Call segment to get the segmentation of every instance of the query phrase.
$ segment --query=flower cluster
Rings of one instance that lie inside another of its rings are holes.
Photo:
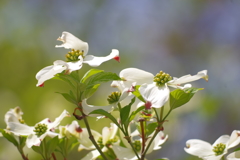
[[[46,81],[54,78],[62,80],[71,86],[71,90],[67,93],[58,93],[63,96],[66,100],[73,104],[72,114],[75,119],[71,124],[65,125],[60,125],[61,120],[70,115],[65,109],[54,121],[50,121],[49,118],[44,119],[33,126],[28,126],[22,117],[23,113],[19,107],[10,110],[5,114],[6,129],[0,129],[2,135],[17,147],[24,160],[28,160],[28,157],[24,154],[23,149],[25,145],[41,155],[44,160],[56,159],[54,152],[60,152],[64,159],[67,159],[68,153],[78,144],[78,151],[87,150],[89,153],[83,156],[83,160],[107,159],[130,160],[139,160],[146,159],[147,154],[160,149],[167,140],[169,136],[164,132],[164,126],[170,113],[175,109],[184,105],[192,98],[194,94],[203,88],[195,88],[189,83],[200,79],[208,80],[207,70],[200,71],[195,75],[186,75],[179,78],[173,77],[169,74],[161,71],[155,75],[149,72],[136,68],[125,68],[118,74],[96,69],[91,69],[83,75],[79,75],[77,71],[81,69],[83,64],[86,63],[92,67],[97,67],[104,62],[114,59],[119,62],[119,51],[115,49],[108,55],[104,57],[97,57],[92,55],[88,55],[88,43],[81,40],[68,32],[63,32],[61,36],[57,40],[62,41],[62,45],[56,45],[56,49],[62,47],[69,50],[66,56],[66,60],[55,60],[53,64],[42,69],[36,74],[37,86],[42,87]],[[188,140],[185,150],[189,153],[208,160],[220,157],[227,153],[227,150],[239,144],[239,131],[234,131],[231,136],[221,136],[213,146],[205,142],[198,140]],[[103,106],[89,105],[88,100],[98,89],[101,84],[106,82],[111,82],[111,86],[118,89],[105,98],[109,104]],[[110,120],[110,127],[104,125],[101,133],[92,129],[89,120],[90,117],[97,117],[93,125],[101,124],[101,119],[106,118]],[[86,127],[82,128],[77,121],[82,121]],[[234,155],[229,155],[229,157],[234,157]],[[19,141],[15,140],[18,136]],[[200,152],[204,149],[204,153]]]

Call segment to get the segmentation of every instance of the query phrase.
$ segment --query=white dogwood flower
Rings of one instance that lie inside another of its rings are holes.
[[[71,49],[72,50],[67,53],[69,54],[66,54],[67,62],[60,60],[54,61],[54,65],[48,66],[42,69],[37,73],[36,78],[38,81],[37,86],[43,86],[45,81],[50,79],[54,77],[57,73],[61,73],[62,71],[66,70],[67,73],[71,73],[73,71],[81,69],[83,63],[87,63],[89,65],[93,67],[97,67],[102,64],[102,63],[107,61],[113,59],[117,60],[119,62],[120,58],[119,55],[119,51],[116,49],[112,49],[112,51],[108,56],[102,57],[98,57],[91,55],[87,55],[88,51],[88,43],[81,40],[76,37],[70,33],[68,32],[63,32],[61,38],[60,36],[57,40],[64,42],[60,45],[56,45],[56,48],[63,47],[67,49]]]
[[[232,136],[226,135],[224,135],[220,137],[215,141],[213,145],[212,145],[209,143],[201,140],[195,139],[188,140],[186,143],[186,148],[184,148],[185,151],[190,154],[196,156],[205,160],[220,160],[226,153],[227,155],[228,149],[234,147],[240,143],[240,131],[234,130],[231,135]]]
[[[28,125],[15,122],[9,122],[9,131],[13,133],[14,135],[19,136],[27,136],[26,144],[28,148],[31,148],[33,145],[38,146],[39,146],[42,140],[47,136],[54,137],[58,135],[59,134],[52,131],[59,125],[61,121],[64,117],[69,116],[69,113],[65,110],[64,110],[59,117],[56,118],[55,121],[52,122],[47,118],[38,123],[34,126],[28,126]]]
[[[125,139],[121,142],[127,147],[123,147],[118,145],[113,145],[113,148],[114,152],[119,160],[134,160],[138,159],[135,153],[128,142]],[[154,139],[149,148],[146,154],[148,154],[152,152],[153,150],[157,150],[161,149],[161,145],[165,143],[165,142],[168,138],[168,135],[164,135],[164,134],[161,130]],[[139,133],[136,129],[131,135],[131,137],[135,137],[138,136],[139,138],[134,140],[133,143],[133,145],[139,156],[141,157],[142,144],[142,140],[139,136]],[[146,146],[148,145],[149,141],[147,141],[145,145]],[[149,137],[150,137],[154,135],[152,133]]]
[[[146,102],[150,107],[159,108],[161,107],[168,101],[170,92],[168,86],[172,86],[171,87],[183,89],[191,87],[191,84],[187,84],[183,86],[180,85],[182,84],[194,81],[202,78],[206,80],[207,81],[208,79],[207,70],[204,70],[199,72],[195,75],[186,75],[179,78],[174,77],[173,79],[169,74],[168,74],[161,71],[157,74],[155,76],[151,73],[135,68],[129,68],[125,69],[120,72],[120,78],[124,79],[122,80],[124,81],[114,81],[111,85],[117,87],[122,91],[126,91],[126,88],[128,89],[127,91],[131,91],[131,87],[134,87],[134,85],[140,85],[139,91]]]

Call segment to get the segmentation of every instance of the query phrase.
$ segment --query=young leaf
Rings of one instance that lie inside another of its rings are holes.
[[[54,151],[58,145],[59,143],[59,141],[58,136],[55,137],[49,140],[47,144],[46,149],[48,153],[46,154],[50,155],[53,151],[54,153]]]
[[[171,92],[170,95],[170,107],[171,109],[175,109],[187,103],[194,95],[197,91],[202,90],[202,88],[189,88],[184,90],[178,89],[177,89]]]
[[[40,146],[32,146],[32,149],[36,152],[41,155],[43,155],[43,152]]]
[[[153,122],[155,123],[151,123],[147,125],[147,135],[151,135],[155,130],[157,128],[158,124],[157,122]]]
[[[140,100],[143,102],[145,102],[145,101],[141,95],[139,91],[139,89],[140,85],[136,85],[138,86],[135,86],[135,90],[131,93],[133,94]]]
[[[131,108],[132,105],[135,101],[135,97],[134,97],[129,104],[122,108],[120,112],[120,117],[122,125],[123,123],[124,125],[126,121],[126,125],[127,127],[130,121],[129,120],[129,115]]]
[[[71,103],[76,104],[77,104],[76,98],[74,97],[73,92],[72,94],[70,90],[70,94],[66,93],[55,92],[61,94],[65,99]]]
[[[86,89],[92,88],[94,85],[103,83],[105,82],[117,80],[121,80],[121,79],[117,74],[109,72],[101,72],[97,73],[87,78],[84,82],[86,85],[87,86]]]
[[[3,137],[5,137],[5,138],[16,146],[18,146],[18,143],[13,134],[11,133],[6,132],[4,129],[0,129],[1,134],[2,132]]]
[[[120,128],[121,128],[118,122],[111,114],[106,111],[102,109],[99,109],[95,110],[88,114],[98,114],[106,116],[108,118]]]
[[[92,87],[92,88],[85,90],[84,91],[82,97],[82,99],[87,99],[93,95],[97,90],[100,85],[101,84],[97,84],[93,86]]]
[[[129,118],[129,122],[130,122],[134,119],[137,114],[138,113],[144,109],[145,107],[146,106],[142,106],[140,107],[136,110],[132,112]]]
[[[87,79],[93,75],[104,71],[102,70],[94,69],[90,69],[83,77],[81,80],[81,83],[84,83]]]

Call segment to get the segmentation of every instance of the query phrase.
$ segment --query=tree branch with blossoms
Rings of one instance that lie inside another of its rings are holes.
[[[88,54],[89,48],[88,43],[81,40],[68,32],[64,32],[57,40],[63,42],[55,47],[69,49],[66,55],[66,60],[55,60],[52,65],[45,67],[36,74],[37,83],[36,87],[50,87],[46,85],[48,80],[60,80],[69,85],[70,90],[64,93],[56,92],[73,105],[73,108],[67,108],[52,122],[48,117],[30,127],[22,118],[23,113],[19,107],[9,110],[5,115],[6,129],[0,129],[3,137],[16,146],[23,160],[32,159],[22,151],[25,146],[32,149],[41,156],[45,160],[55,160],[59,159],[56,153],[60,153],[63,159],[67,160],[70,152],[78,146],[78,151],[86,150],[88,153],[82,157],[82,160],[93,160],[97,159],[112,160],[143,160],[147,158],[147,154],[149,154],[155,150],[160,150],[169,137],[164,131],[164,126],[169,119],[169,115],[176,109],[188,103],[197,92],[202,90],[202,88],[195,88],[189,83],[200,79],[208,80],[207,70],[203,70],[194,75],[186,75],[179,78],[170,76],[170,74],[160,71],[155,75],[149,72],[136,68],[125,68],[118,74],[93,68],[83,74],[77,72],[82,68],[85,63],[92,67],[97,67],[110,60],[120,61],[119,51],[116,49],[112,49],[110,54],[104,57],[99,57]],[[236,129],[230,136],[226,135],[222,136],[212,145],[206,142],[195,139],[187,141],[186,152],[206,160],[216,159],[220,159],[227,153],[228,149],[236,146],[240,143],[239,133]],[[117,89],[105,98],[109,103],[104,106],[97,106],[88,104],[89,98],[92,97],[102,84],[112,82],[110,86]],[[100,124],[102,118],[108,118],[111,123],[104,127],[103,126],[101,134],[93,129],[93,125]],[[70,117],[71,112],[73,116],[72,124],[60,125],[61,121],[66,117]],[[240,153],[238,151],[231,154],[226,158],[232,160]],[[89,121],[89,117],[95,117],[97,121],[93,123]],[[85,127],[83,128],[79,125],[78,121],[83,121]],[[167,158],[160,157],[162,160]]]

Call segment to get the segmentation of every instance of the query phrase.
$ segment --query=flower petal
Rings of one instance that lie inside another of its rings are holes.
[[[113,123],[109,124],[112,126],[110,127],[104,127],[102,130],[102,140],[103,144],[106,144],[108,140],[109,140],[114,138],[116,134],[118,129],[117,125],[116,125]]]
[[[184,149],[186,152],[192,155],[199,156],[197,157],[201,158],[209,156],[215,155],[215,154],[212,150],[212,145],[207,142],[201,140],[195,139],[191,139],[186,142],[186,146],[188,147],[184,148]]]
[[[7,125],[6,129],[7,127],[7,129],[9,128],[8,123],[10,122],[21,123],[18,121],[23,119],[22,118],[23,112],[22,112],[20,107],[15,107],[14,109],[10,109],[5,115],[4,120]]]
[[[237,152],[234,152],[230,154],[227,156],[227,160],[240,160],[240,151],[235,151]]]
[[[223,135],[221,136],[216,140],[212,146],[214,146],[221,143],[223,144],[227,144],[230,138],[230,136],[228,135]]]
[[[95,149],[95,147],[92,142],[89,138],[89,136],[88,132],[86,128],[82,128],[82,131],[80,135],[79,136],[78,140],[80,143],[80,145],[78,149],[79,151],[83,149],[92,150],[90,149]],[[101,134],[93,130],[91,130],[93,136],[96,141],[98,141],[98,140],[101,136]]]
[[[231,135],[229,140],[227,144],[227,147],[228,149],[234,147],[240,143],[240,131],[236,130],[234,130]]]
[[[48,130],[51,129],[52,129],[58,126],[62,120],[62,119],[66,117],[70,117],[69,111],[68,113],[66,110],[64,110],[59,117],[58,117],[51,123],[47,124],[48,126]]]
[[[137,157],[133,151],[132,149],[128,148],[120,147],[122,146],[113,145],[112,148],[113,149],[115,154],[116,154],[117,158],[117,159],[122,160],[136,160],[137,158]]]
[[[68,66],[67,69],[69,72],[70,74],[73,70],[74,71],[78,70],[82,68],[83,59],[82,56],[77,57],[79,58],[79,61],[73,62],[67,62]]]
[[[36,78],[38,81],[37,85],[35,86],[39,86],[42,85],[45,81],[50,79],[54,77],[57,73],[61,73],[63,71],[67,68],[67,63],[63,61],[59,60],[58,60],[54,62],[54,65],[48,66],[42,69],[36,74]]]
[[[9,131],[18,136],[21,135],[26,135],[26,136],[35,133],[33,132],[34,128],[35,127],[31,127],[24,124],[12,122],[10,122],[8,123],[9,127]]]
[[[41,141],[36,135],[32,134],[28,136],[26,142],[27,147],[30,148],[34,145],[35,146],[39,146],[41,142]]]
[[[119,56],[119,51],[115,49],[112,50],[112,51],[108,56],[104,57],[96,57],[92,55],[86,55],[83,61],[83,63],[87,63],[89,65],[93,67],[97,67],[102,64],[102,63],[112,59],[114,59],[114,58]]]
[[[139,90],[142,96],[146,102],[150,102],[151,104],[151,106],[149,107],[159,108],[163,106],[168,100],[169,99],[169,95],[170,91],[168,87],[165,85],[161,87],[157,87],[155,83],[151,83],[153,84],[144,84],[140,86]]]
[[[64,31],[65,32],[62,32],[61,38],[60,36],[57,40],[61,41],[64,43],[60,45],[57,45],[55,46],[56,48],[63,47],[67,49],[73,49],[81,51],[84,51],[84,57],[88,52],[88,43],[83,41],[76,37],[72,34],[68,32]]]
[[[93,150],[89,152],[86,156],[81,159],[83,160],[95,160],[100,154],[98,150]]]
[[[179,78],[175,78],[172,80],[168,82],[168,85],[172,86],[176,85],[180,85],[181,84],[190,82],[195,81],[202,78],[206,80],[207,82],[208,80],[207,70],[204,70],[199,72],[195,75],[193,76],[189,75],[191,74],[183,76]]]
[[[111,112],[113,110],[113,106],[112,105],[104,106],[100,106],[88,105],[86,101],[88,100],[84,99],[82,102],[82,104],[83,112],[87,115],[91,112],[98,109],[102,109],[108,112]],[[96,114],[90,114],[92,115],[88,115],[91,116],[100,116]]]
[[[135,68],[127,68],[123,70],[122,70],[119,75],[124,81],[125,83],[125,81],[132,82],[130,83],[136,82],[136,85],[140,85],[146,83],[152,83],[153,81],[154,75],[152,73],[146,72],[146,71]]]

